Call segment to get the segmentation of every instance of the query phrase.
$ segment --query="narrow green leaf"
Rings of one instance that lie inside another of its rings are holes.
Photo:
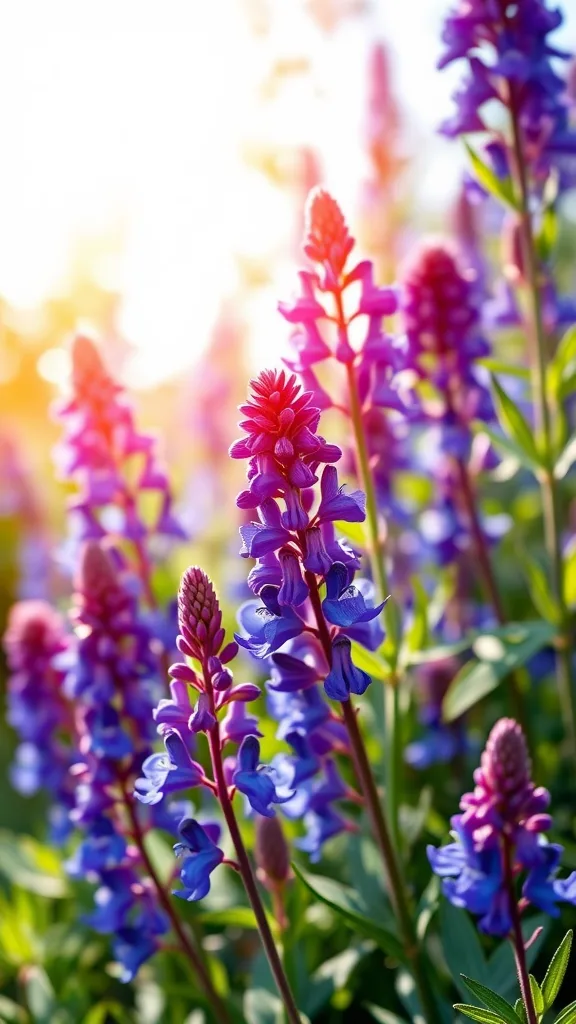
[[[569,930],[553,956],[545,976],[542,986],[542,992],[545,1009],[549,1009],[553,1004],[561,987],[568,964],[571,950],[573,935],[573,931]]]
[[[573,435],[568,441],[563,450],[560,454],[554,466],[554,476],[556,480],[562,480],[567,474],[576,460],[576,435]]]
[[[551,591],[550,584],[542,567],[526,550],[522,548],[519,561],[527,581],[530,594],[537,610],[547,622],[559,624],[560,612]]]
[[[533,464],[540,465],[541,461],[536,445],[533,432],[516,403],[508,396],[494,375],[491,378],[494,394],[494,398],[497,416],[500,424],[506,435],[513,440],[523,453]]]
[[[572,375],[576,369],[576,325],[570,327],[565,333],[559,343],[552,359],[551,363],[557,370],[561,379],[565,378]]]
[[[369,917],[359,903],[356,894],[352,889],[326,877],[311,874],[302,870],[298,865],[293,863],[292,867],[296,875],[316,899],[328,906],[359,934],[374,941],[388,954],[402,961],[405,961],[405,952],[402,944],[394,934],[381,926],[379,922]]]
[[[479,999],[484,1003],[486,1007],[500,1016],[500,1018],[508,1024],[520,1024],[520,1020],[512,1007],[508,1002],[485,985],[468,977],[463,976],[463,980],[470,991]]]
[[[532,998],[536,1012],[540,1016],[544,1011],[544,1000],[538,983],[534,976],[530,973],[529,979]]]
[[[465,142],[465,147],[471,162],[474,174],[480,184],[493,196],[498,199],[511,209],[518,210],[518,205],[515,198],[512,183],[510,178],[500,179],[492,169],[487,165],[483,161],[477,153],[473,150],[469,144]]]
[[[557,631],[551,623],[538,621],[514,624],[514,628],[504,635],[502,630],[489,635],[478,637],[473,646],[474,653],[482,660],[467,662],[452,680],[445,697],[443,707],[443,717],[447,723],[459,717],[500,685],[511,671],[522,666],[535,654],[552,641]]]
[[[506,435],[488,426],[481,422],[476,422],[472,424],[472,428],[475,434],[485,434],[488,438],[495,449],[504,457],[511,460],[516,464],[519,469],[521,465],[535,474],[539,471],[539,465],[535,461],[529,458],[519,445]]]
[[[529,1024],[523,1000],[519,998],[516,1001],[514,1008],[516,1013],[522,1022],[522,1024]]]
[[[356,641],[352,639],[352,659],[355,666],[366,672],[374,679],[379,679],[385,682],[390,679],[391,672],[390,665],[376,652],[370,651]]]
[[[572,1001],[556,1018],[553,1024],[575,1024],[576,1020],[576,1001]]]
[[[380,1024],[405,1024],[404,1020],[394,1013],[390,1011],[380,1008],[373,1004],[364,1004],[365,1007],[376,1021]]]
[[[490,987],[509,1001],[517,991],[517,978],[512,948],[508,941],[503,941],[489,958],[487,968]],[[522,921],[522,932],[525,943],[531,942],[526,952],[526,958],[528,969],[532,967],[544,942],[552,920],[546,914],[540,914]],[[534,937],[536,930],[538,934]]]
[[[454,1009],[464,1014],[474,1020],[481,1022],[481,1024],[503,1024],[502,1018],[497,1014],[489,1010],[479,1008],[469,1004],[457,1004],[452,1005]]]
[[[468,915],[463,913],[442,897],[439,917],[442,948],[450,972],[463,998],[468,996],[467,986],[463,979],[470,974],[474,974],[485,982],[489,980],[486,962],[477,931]]]
[[[530,372],[527,367],[511,364],[502,359],[491,357],[483,357],[475,361],[492,373],[499,373],[516,377],[529,381],[530,377]]]
[[[428,613],[429,597],[420,580],[416,577],[412,577],[411,582],[412,591],[414,596],[414,607],[412,623],[405,635],[405,644],[408,652],[417,652],[423,650],[429,645],[430,640],[429,636]]]

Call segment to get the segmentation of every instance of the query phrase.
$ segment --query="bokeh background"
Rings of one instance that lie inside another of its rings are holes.
[[[162,0],[5,0],[0,5],[0,130],[3,138],[0,166],[0,630],[13,598],[67,593],[64,535],[65,490],[55,473],[52,451],[60,432],[49,411],[69,376],[68,337],[78,328],[97,334],[109,367],[134,393],[141,424],[158,429],[187,526],[205,549],[230,541],[229,516],[220,532],[218,510],[231,508],[238,481],[226,455],[250,369],[278,362],[288,328],[276,313],[277,300],[290,294],[300,253],[304,201],[310,186],[323,181],[337,194],[364,251],[376,261],[381,280],[391,280],[414,239],[427,231],[444,231],[455,222],[464,159],[458,146],[439,137],[436,126],[448,113],[459,68],[436,73],[444,0]],[[30,827],[20,799],[10,796],[0,804],[0,826]],[[576,52],[576,1],[569,0],[558,44]],[[7,763],[11,745],[4,735],[2,759]],[[567,226],[576,225],[576,212],[566,208]]]

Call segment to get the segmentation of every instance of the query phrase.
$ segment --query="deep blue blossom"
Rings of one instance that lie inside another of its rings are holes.
[[[516,722],[502,718],[493,728],[481,760],[481,767],[474,772],[475,790],[461,798],[462,813],[452,819],[456,841],[439,849],[428,847],[428,856],[434,872],[442,878],[444,895],[456,906],[465,908],[479,917],[482,931],[505,937],[512,929],[513,900],[517,900],[513,880],[521,874],[523,882],[521,910],[530,904],[554,916],[558,914],[557,902],[576,903],[576,871],[563,881],[556,878],[563,847],[548,842],[544,835],[551,825],[551,817],[546,813],[550,795],[531,781],[529,760],[523,734]]]
[[[216,844],[213,838],[215,831],[217,839],[219,830],[202,826],[196,819],[184,819],[179,826],[181,841],[174,846],[175,854],[182,859],[180,877],[184,887],[173,891],[175,895],[190,902],[203,899],[209,892],[211,874],[224,858],[224,854]]]

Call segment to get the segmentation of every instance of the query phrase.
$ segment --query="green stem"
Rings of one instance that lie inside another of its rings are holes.
[[[399,810],[399,786],[401,775],[401,742],[398,686],[399,682],[396,674],[400,637],[400,624],[397,607],[391,599],[384,608],[387,637],[391,641],[393,668],[389,682],[382,687],[382,709],[384,721],[384,754],[386,799],[391,830],[396,849],[400,849]],[[366,496],[366,524],[368,533],[369,553],[376,585],[381,601],[389,595],[388,579],[385,562],[385,555],[380,536],[378,507],[366,443],[360,398],[353,364],[348,364],[347,371],[350,411],[361,484]]]
[[[512,89],[509,102],[512,126],[515,182],[519,200],[521,246],[528,299],[527,333],[529,339],[533,397],[536,426],[542,444],[545,467],[540,476],[542,496],[545,540],[551,567],[552,590],[560,613],[560,642],[557,654],[557,681],[563,721],[572,759],[576,762],[576,712],[570,651],[569,611],[564,597],[563,560],[561,542],[559,496],[553,472],[553,450],[550,411],[546,386],[546,338],[543,320],[537,262],[529,200],[527,176],[523,153],[521,131]]]
[[[529,1024],[538,1024],[538,1017],[534,1004],[525,952],[524,938],[522,932],[518,904],[515,890],[511,848],[509,839],[504,838],[504,879],[509,899],[509,907],[512,924],[512,933],[510,937],[514,953],[520,989]]]
[[[178,940],[182,951],[191,964],[204,992],[206,998],[212,1009],[218,1024],[230,1024],[230,1017],[226,1007],[215,990],[200,951],[196,949],[186,932],[170,897],[160,879],[146,849],[144,834],[137,813],[133,798],[128,791],[125,780],[119,779],[124,804],[130,821],[131,836],[138,850],[147,873],[155,888],[160,903],[170,921],[172,929]]]
[[[235,814],[224,772],[219,722],[217,718],[210,672],[204,663],[203,668],[205,687],[216,723],[208,733],[210,753],[218,797],[235,850],[240,874],[255,916],[262,943],[285,1010],[287,1021],[291,1024],[301,1024],[301,1018],[275,942],[259,892],[255,877]]]
[[[416,936],[409,901],[397,852],[381,802],[362,736],[358,725],[356,713],[350,699],[341,703],[343,717],[347,730],[355,772],[363,794],[365,803],[370,818],[374,836],[381,855],[386,876],[388,893],[404,945],[404,950],[412,972],[426,1024],[439,1024],[441,1020],[429,979],[424,951]],[[317,580],[313,572],[307,571],[306,577],[315,614],[319,635],[329,666],[332,658],[332,645],[329,631],[323,613]]]

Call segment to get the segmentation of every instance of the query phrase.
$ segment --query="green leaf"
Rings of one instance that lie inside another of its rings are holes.
[[[530,594],[537,610],[547,622],[558,624],[560,619],[560,611],[551,592],[550,585],[542,566],[524,549],[522,549],[518,560],[524,572],[527,581]]]
[[[510,178],[500,179],[492,169],[484,163],[477,153],[473,150],[469,144],[465,141],[465,147],[472,165],[475,177],[482,186],[493,196],[510,208],[517,211],[518,207],[514,194],[512,182]]]
[[[503,941],[488,960],[487,970],[491,988],[507,999],[511,999],[517,990],[517,979],[512,949],[508,941]],[[531,942],[526,952],[527,965],[529,970],[535,962],[550,926],[550,919],[547,915],[541,914],[534,917],[529,918],[522,922],[522,932],[525,943]],[[534,937],[536,930],[538,934]]]
[[[236,906],[234,907],[203,911],[201,918],[202,925],[220,927],[231,927],[257,930],[258,927],[253,910],[249,907]],[[270,925],[273,926],[273,922],[269,914],[268,919]]]
[[[13,884],[29,892],[52,899],[65,897],[69,891],[59,858],[54,851],[28,836],[19,837],[3,830],[0,834],[0,874]]]
[[[246,1024],[281,1024],[284,1018],[282,1002],[275,994],[261,988],[248,990],[244,995],[243,1006]]]
[[[56,1007],[55,994],[49,979],[44,969],[36,964],[27,967],[25,975],[24,985],[26,993],[26,1001],[34,1020],[36,1024],[51,1024]]]
[[[576,1020],[576,1000],[567,1006],[555,1019],[554,1024],[575,1024]]]
[[[537,466],[541,465],[541,461],[534,438],[534,434],[516,403],[509,397],[499,383],[496,377],[492,375],[491,379],[494,392],[494,399],[497,416],[500,424],[505,433],[518,447],[531,464]]]
[[[535,654],[553,640],[557,630],[552,624],[538,620],[509,625],[507,630],[494,631],[491,635],[478,636],[473,645],[473,651],[480,660],[466,663],[452,681],[445,696],[443,707],[444,721],[449,722],[459,717],[500,685],[510,672],[522,666]]]
[[[568,328],[559,343],[550,364],[555,370],[561,380],[571,376],[576,370],[576,325]]]
[[[538,983],[534,976],[530,973],[529,978],[530,986],[534,1007],[539,1017],[544,1011],[544,1000]]]
[[[486,1007],[500,1016],[500,1018],[508,1024],[520,1024],[520,1021],[513,1008],[509,1003],[500,996],[485,985],[468,977],[463,976],[463,979],[468,989],[479,999],[484,1003]]]
[[[576,435],[573,435],[568,441],[563,450],[560,454],[554,466],[554,476],[556,480],[562,480],[567,474],[576,460]]]
[[[390,1011],[380,1008],[373,1004],[364,1004],[365,1009],[367,1009],[373,1018],[380,1024],[405,1024],[405,1021],[394,1013]]]
[[[485,958],[477,932],[468,915],[463,913],[442,897],[440,908],[440,933],[444,957],[454,981],[464,998],[468,996],[467,987],[462,978],[473,973],[484,981],[489,981]]]
[[[481,1022],[481,1024],[503,1024],[503,1019],[497,1014],[491,1011],[467,1004],[454,1004],[453,1008],[474,1020]]]
[[[386,953],[402,961],[406,960],[403,946],[397,937],[387,929],[383,928],[378,921],[369,917],[361,905],[354,890],[330,878],[311,874],[302,870],[297,864],[293,863],[292,867],[297,876],[315,898],[329,907],[359,934],[374,941]]]
[[[475,361],[492,373],[499,373],[520,378],[529,382],[530,376],[530,372],[528,368],[514,364],[511,364],[502,359],[491,357],[484,357]]]
[[[23,1008],[5,996],[0,995],[0,1021],[4,1024],[26,1024],[27,1016]]]
[[[408,652],[419,652],[428,646],[430,641],[429,634],[428,613],[429,597],[421,581],[416,577],[412,577],[411,585],[414,598],[413,619],[411,626],[405,635],[405,645]]]
[[[553,1004],[557,996],[563,981],[570,957],[573,935],[573,931],[569,930],[553,956],[545,976],[542,986],[542,993],[545,1009],[549,1009]]]
[[[545,263],[550,260],[557,242],[558,236],[558,217],[555,208],[555,204],[552,202],[545,207],[541,220],[541,226],[536,241],[537,250],[540,260]]]
[[[374,679],[378,679],[385,682],[390,679],[391,672],[390,665],[376,652],[372,652],[368,650],[355,640],[352,640],[352,659],[355,666],[366,672]]]
[[[475,434],[485,434],[489,439],[494,448],[504,456],[513,460],[517,467],[523,466],[536,474],[540,468],[538,463],[528,457],[521,447],[508,437],[489,427],[482,422],[476,422],[471,425]]]
[[[516,1001],[514,1008],[517,1015],[519,1017],[523,1024],[529,1024],[523,1000],[519,998]]]

